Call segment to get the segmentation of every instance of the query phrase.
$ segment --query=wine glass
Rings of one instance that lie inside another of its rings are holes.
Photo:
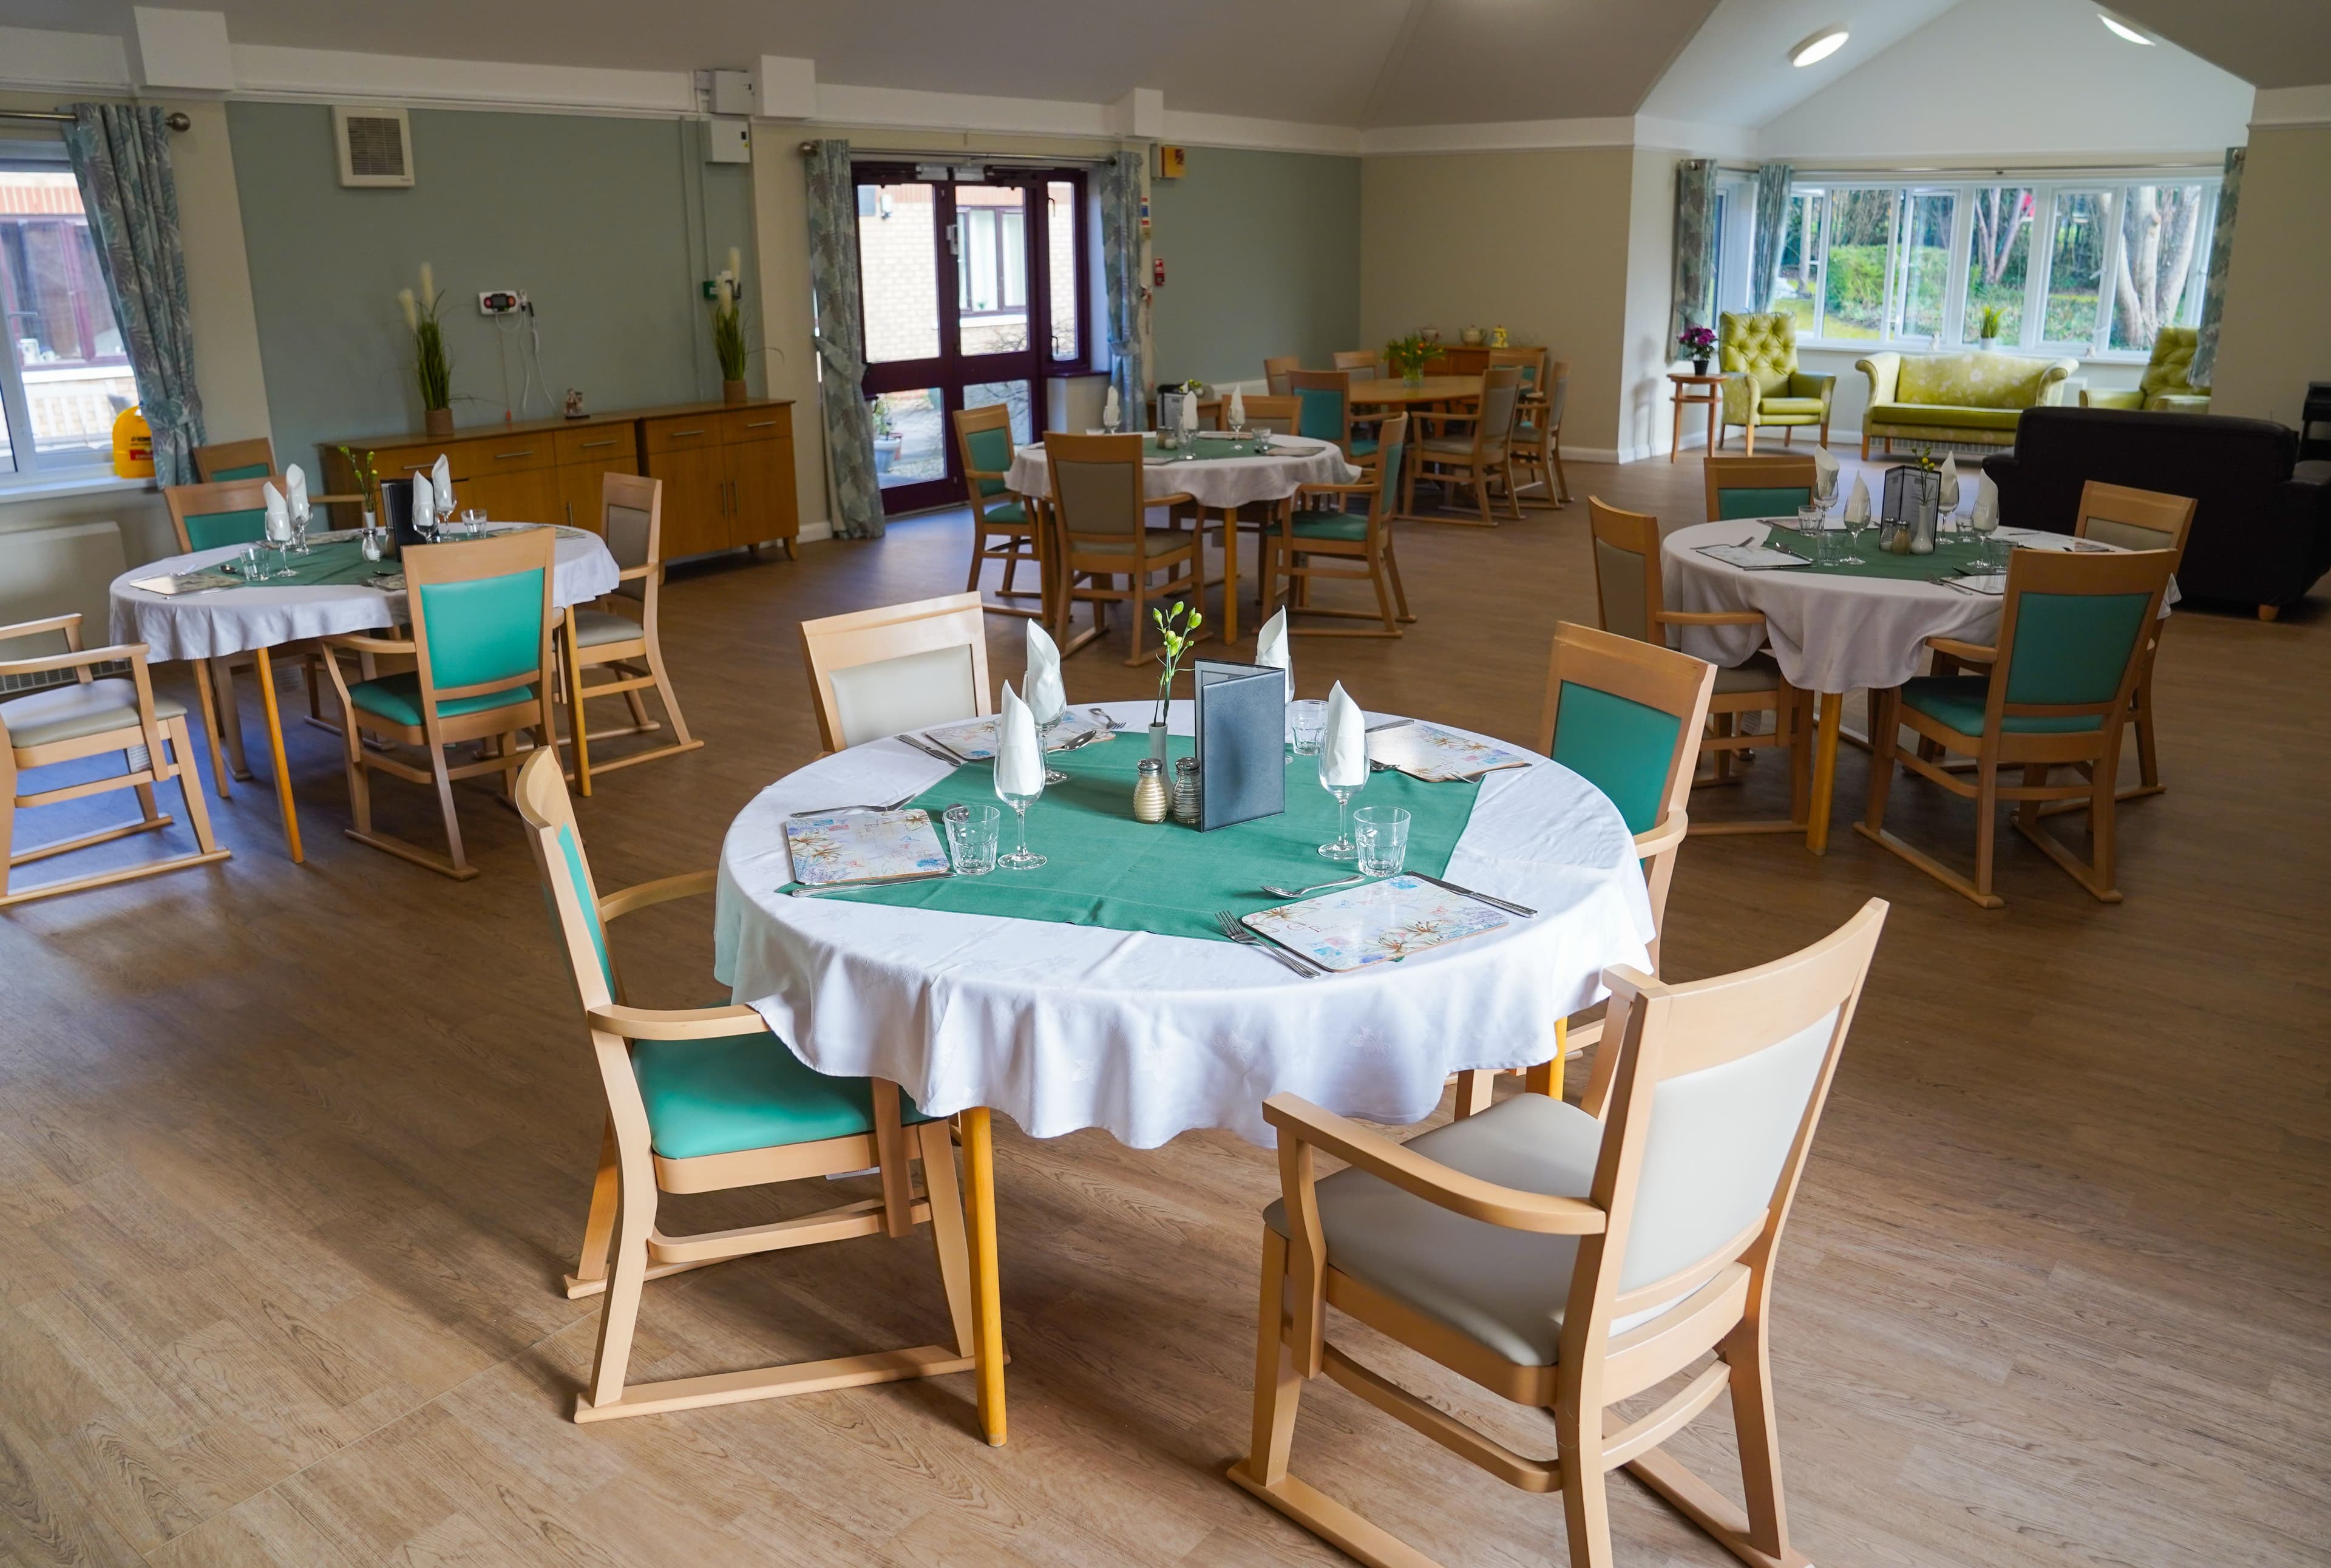
[[[1333,841],[1317,846],[1317,852],[1324,858],[1342,861],[1356,860],[1358,848],[1350,836],[1348,801],[1365,786],[1365,774],[1361,785],[1340,786],[1329,782],[1329,772],[1333,760],[1333,751],[1322,748],[1319,762],[1320,783],[1337,800],[1338,807],[1338,822],[1337,836]]]
[[[1024,870],[1041,868],[1047,863],[1047,857],[1030,851],[1026,841],[1025,816],[1028,806],[1042,796],[1042,784],[1035,792],[1023,795],[1007,792],[1003,780],[1003,770],[999,767],[996,771],[995,793],[997,796],[1013,808],[1017,820],[1017,845],[1013,851],[998,857],[996,864],[1005,870]]]
[[[1065,707],[1060,710],[1051,713],[1049,717],[1037,717],[1036,723],[1040,739],[1040,746],[1047,757],[1046,770],[1044,779],[1048,786],[1067,783],[1070,775],[1051,765],[1051,736],[1065,719]]]
[[[1992,539],[1998,524],[1996,512],[1978,506],[1970,520],[1969,525],[1978,540],[1976,562],[1978,571],[1993,571]]]

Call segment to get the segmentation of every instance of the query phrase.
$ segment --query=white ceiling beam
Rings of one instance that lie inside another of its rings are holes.
[[[225,16],[223,13],[133,6],[128,58],[137,85],[149,90],[225,92],[234,86],[234,74]]]
[[[2250,123],[2252,128],[2303,127],[2331,125],[2331,84],[2313,86],[2258,90]]]

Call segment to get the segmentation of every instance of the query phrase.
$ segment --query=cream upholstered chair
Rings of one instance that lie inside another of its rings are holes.
[[[411,640],[343,633],[320,640],[346,724],[344,755],[355,823],[348,837],[459,880],[478,875],[465,856],[452,784],[457,780],[495,774],[505,794],[523,757],[516,744],[526,732],[554,755],[551,584],[555,534],[546,527],[470,540],[404,547],[399,554],[406,583]],[[375,827],[369,782],[375,771],[435,788],[449,850],[442,858]],[[414,670],[349,683],[337,652],[412,657]],[[422,749],[428,761],[421,767],[362,743],[365,735]],[[475,761],[450,765],[445,748],[466,742],[480,743]]]
[[[78,614],[68,614],[0,627],[0,645],[37,637],[62,641],[63,651],[0,660],[0,679],[37,677],[71,670],[74,679],[0,702],[0,908],[228,859],[231,851],[218,846],[207,815],[183,704],[152,692],[145,643],[82,649]],[[197,847],[195,852],[89,875],[23,887],[14,880],[16,867],[171,825],[171,818],[158,811],[154,786],[176,780]],[[126,788],[135,789],[141,811],[138,822],[27,848],[17,848],[14,831],[18,811]],[[23,774],[30,769],[80,760],[118,751],[126,764],[121,774],[24,793]],[[128,676],[97,676],[98,668],[127,662]]]
[[[1282,396],[1292,394],[1289,377],[1301,367],[1299,356],[1266,357],[1263,363],[1267,387],[1270,394]]]
[[[1000,561],[1004,568],[997,596],[1004,599],[1042,599],[1042,593],[1015,589],[1016,571],[1024,563],[1043,575],[1039,526],[1025,500],[1007,494],[1006,480],[1013,456],[1009,405],[994,404],[956,411],[951,415],[965,478],[966,502],[972,516],[973,547],[966,590],[977,593],[984,565]],[[1042,612],[1020,606],[995,605],[994,613],[1035,618]]]
[[[1327,628],[1290,624],[1288,630],[1298,634],[1398,637],[1402,622],[1413,622],[1393,549],[1393,475],[1399,470],[1409,416],[1400,415],[1384,421],[1379,440],[1384,461],[1356,485],[1306,484],[1299,487],[1292,508],[1282,510],[1277,526],[1264,532],[1261,575],[1261,608],[1267,612],[1277,598],[1280,578],[1289,579],[1291,614],[1381,620],[1381,628]],[[1313,578],[1363,580],[1372,584],[1377,601],[1377,612],[1312,606],[1307,590]],[[1362,503],[1359,511],[1349,509],[1356,498]],[[1318,504],[1332,499],[1332,508]]]
[[[607,1108],[606,1128],[577,1270],[567,1281],[568,1296],[604,1295],[590,1381],[576,1402],[575,1420],[586,1422],[973,1370],[976,1366],[968,1241],[947,1122],[924,1117],[891,1082],[823,1076],[801,1064],[759,1014],[742,1005],[661,1011],[627,1005],[607,924],[634,910],[714,889],[713,870],[664,879],[604,897],[597,894],[563,781],[551,754],[537,753],[520,771],[517,800],[582,1010]],[[626,1376],[645,1282],[736,1257],[876,1234],[901,1238],[920,1223],[929,1223],[955,1342],[632,1385]],[[704,1193],[854,1174],[878,1168],[882,1194],[767,1223],[691,1235],[668,1235],[658,1227],[660,1194]],[[910,1162],[920,1161],[923,1191],[915,1191]]]
[[[1790,819],[1693,823],[1692,832],[1702,834],[1803,832],[1808,813],[1812,696],[1790,685],[1771,653],[1761,650],[1739,666],[1716,669],[1709,710],[1713,732],[1700,736],[1698,749],[1715,758],[1715,773],[1701,784],[1731,782],[1733,754],[1759,748],[1787,747],[1791,755],[1792,811]],[[1680,612],[1665,608],[1658,521],[1653,516],[1620,509],[1589,497],[1590,520],[1603,627],[1612,632],[1666,647],[1674,626],[1764,626],[1764,616],[1753,611]],[[1739,722],[1741,715],[1762,711],[1774,713],[1774,727],[1771,734],[1748,735]]]
[[[592,793],[592,774],[699,749],[705,744],[690,736],[660,647],[660,608],[665,575],[661,555],[661,479],[610,472],[602,476],[602,535],[619,568],[619,584],[595,607],[568,607],[561,617],[561,648],[576,787],[586,797]],[[597,731],[596,740],[653,733],[663,727],[648,714],[641,694],[652,687],[671,722],[671,742],[594,763],[585,706],[593,698],[623,696],[633,720],[629,727]],[[584,679],[586,670],[611,667],[615,678],[594,684]]]
[[[1194,499],[1185,493],[1145,498],[1143,437],[1133,433],[1097,436],[1054,433],[1047,437],[1051,507],[1060,540],[1061,622],[1057,633],[1067,646],[1068,618],[1078,598],[1092,603],[1096,629],[1105,624],[1108,605],[1124,602],[1130,609],[1128,668],[1147,662],[1142,645],[1149,601],[1200,596],[1200,534],[1147,523],[1148,508],[1188,506]],[[1167,575],[1162,584],[1150,581],[1158,572]]]
[[[1265,1212],[1251,1450],[1228,1472],[1230,1480],[1364,1563],[1431,1568],[1423,1554],[1289,1470],[1296,1418],[1306,1383],[1324,1373],[1359,1398],[1522,1491],[1560,1491],[1574,1568],[1613,1568],[1607,1475],[1623,1466],[1738,1558],[1768,1568],[1807,1568],[1789,1539],[1769,1342],[1777,1248],[1888,910],[1874,898],[1830,936],[1755,969],[1670,985],[1623,966],[1604,973],[1613,997],[1603,1044],[1581,1108],[1532,1091],[1402,1144],[1289,1094],[1267,1099],[1264,1117],[1278,1131],[1281,1198]],[[1519,1453],[1372,1370],[1327,1337],[1328,1306],[1494,1393],[1551,1416],[1556,1453],[1544,1459]],[[1660,1446],[1717,1400],[1728,1396],[1740,1459],[1745,1512]],[[1346,1167],[1320,1179],[1321,1154]]]
[[[1296,434],[1301,413],[1301,403],[1292,395],[1255,394],[1242,398],[1247,427],[1250,431],[1265,431],[1274,434]],[[1216,407],[1213,428],[1228,429],[1228,401],[1225,397]]]
[[[1995,647],[1929,637],[1927,646],[1963,663],[1988,666],[1988,674],[1927,675],[1876,696],[1870,730],[1873,752],[1867,815],[1856,830],[1984,908],[1998,908],[2006,901],[1992,891],[1993,847],[1999,803],[2018,803],[2015,828],[2101,902],[2121,902],[2115,879],[2115,779],[2121,741],[2176,556],[2171,550],[2085,555],[2018,548],[2011,554]],[[1897,763],[1976,805],[1976,865],[1971,880],[1885,830],[1885,813]],[[2044,802],[2081,801],[2088,809],[2090,854],[2085,863],[2041,828],[2039,820]],[[1903,726],[1947,752],[1974,757],[1974,776],[1967,780],[1898,742]],[[2051,784],[2049,775],[2059,766],[2075,770],[2079,782]],[[2021,784],[2004,782],[2002,774],[2021,769]]]
[[[2137,388],[2123,391],[2092,391],[2083,386],[2079,393],[2079,407],[2164,412],[2208,413],[2212,389],[2192,385],[2188,375],[2198,347],[2198,328],[2171,326],[2159,329]]]
[[[1512,518],[1522,517],[1508,459],[1520,391],[1520,369],[1508,366],[1485,368],[1479,402],[1471,413],[1434,413],[1415,414],[1416,438],[1402,480],[1403,515],[1415,516],[1414,489],[1420,479],[1448,485],[1467,484],[1472,489],[1479,519],[1453,517],[1436,519],[1478,526],[1496,526],[1488,500],[1490,480],[1501,481]]]
[[[800,622],[802,645],[825,750],[834,751],[911,729],[991,713],[982,600],[976,593],[965,593]]]

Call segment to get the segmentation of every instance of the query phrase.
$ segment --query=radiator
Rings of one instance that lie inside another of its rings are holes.
[[[108,587],[128,567],[121,532],[116,521],[82,521],[16,532],[0,532],[0,626],[80,612],[83,646],[99,647],[110,641]],[[43,642],[30,640],[0,646],[0,659],[37,657],[64,649],[62,636]],[[37,688],[76,678],[69,671],[43,675],[0,677],[0,693]]]

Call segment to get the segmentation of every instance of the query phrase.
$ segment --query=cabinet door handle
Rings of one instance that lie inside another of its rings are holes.
[[[683,431],[675,431],[669,432],[670,436],[674,439],[680,439],[701,436],[706,432],[701,429]]]
[[[756,422],[749,422],[744,426],[747,429],[770,428],[777,423],[774,419]]]
[[[598,447],[607,447],[615,444],[613,439],[607,439],[599,441],[581,442],[578,450],[588,450]]]
[[[511,451],[493,453],[494,461],[504,461],[534,456],[532,448]]]

